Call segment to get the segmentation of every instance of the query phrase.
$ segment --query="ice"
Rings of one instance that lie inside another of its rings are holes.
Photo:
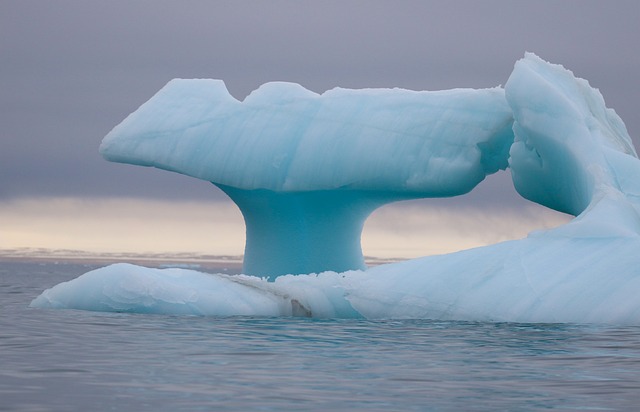
[[[209,274],[181,269],[153,269],[121,264],[105,267],[49,289],[32,302],[32,306],[130,312],[192,314],[202,315],[307,316],[322,318],[418,318],[422,319],[514,322],[640,324],[640,204],[640,162],[622,121],[612,109],[607,109],[600,93],[562,67],[547,63],[531,53],[518,62],[505,86],[506,101],[513,116],[514,139],[510,151],[509,163],[516,189],[522,196],[551,208],[577,215],[570,223],[551,230],[533,232],[526,238],[439,256],[432,256],[360,270],[277,277],[271,281],[266,278]]]
[[[277,82],[264,84],[241,102],[232,97],[221,80],[197,79],[174,79],[109,133],[102,142],[100,152],[108,160],[167,169],[222,185],[245,190],[264,189],[277,192],[299,192],[347,189],[356,191],[391,192],[397,196],[443,196],[468,192],[488,174],[507,167],[507,153],[512,140],[511,114],[501,88],[480,90],[464,89],[431,92],[396,89],[369,89],[355,90],[336,88],[319,95],[293,83]]]
[[[253,276],[240,275],[210,274],[187,269],[172,268],[164,269],[147,268],[129,264],[119,263],[89,272],[71,281],[62,283],[44,292],[32,302],[31,306],[45,308],[69,308],[94,311],[136,313],[150,313],[229,316],[313,316],[323,318],[357,318],[363,316],[354,310],[345,298],[344,289],[339,287],[339,283],[345,279],[343,274],[328,272],[318,276],[314,275],[284,276],[273,282]]]
[[[327,271],[342,271],[365,268],[360,242],[364,221],[374,209],[390,202],[411,198],[453,196],[468,192],[489,174],[507,167],[508,150],[513,140],[511,113],[501,88],[479,90],[461,89],[433,92],[421,92],[398,89],[331,90],[318,95],[296,84],[280,82],[264,84],[241,102],[232,97],[221,80],[173,80],[107,135],[100,148],[102,155],[109,160],[170,170],[213,182],[232,198],[241,210],[247,226],[244,273],[271,276]]]
[[[606,108],[602,95],[595,89],[591,88],[586,80],[576,78],[561,66],[551,65],[532,54],[528,54],[517,63],[506,85],[506,96],[515,118],[514,129],[515,141],[510,150],[510,166],[515,187],[523,197],[554,209],[575,215],[580,214],[591,204],[608,195],[611,190],[629,194],[640,193],[640,183],[637,156],[623,122],[613,110]]]

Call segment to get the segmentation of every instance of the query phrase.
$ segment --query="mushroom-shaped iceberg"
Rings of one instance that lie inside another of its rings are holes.
[[[108,160],[166,169],[212,182],[223,190],[240,208],[246,223],[245,273],[273,277],[283,274],[317,273],[328,270],[341,272],[365,267],[360,242],[364,221],[375,208],[393,201],[415,198],[452,196],[467,193],[489,174],[507,167],[508,150],[513,140],[512,115],[501,88],[478,90],[464,89],[430,92],[395,89],[333,89],[319,95],[293,83],[276,82],[264,84],[240,102],[230,95],[222,81],[207,79],[175,79],[112,130],[103,140],[99,151]]]
[[[481,321],[536,322],[585,322],[640,325],[640,185],[640,162],[622,120],[606,106],[600,93],[569,71],[528,54],[517,63],[505,87],[506,101],[513,115],[514,140],[509,161],[516,190],[526,198],[552,208],[577,215],[570,223],[550,230],[534,232],[525,238],[439,256],[431,256],[374,267],[367,270],[302,276],[279,276],[273,283],[254,276],[212,275],[177,269],[153,269],[120,264],[99,269],[43,292],[31,305],[39,307],[154,313],[179,313],[217,315],[306,316],[325,318],[413,318]],[[428,133],[412,134],[408,124],[422,125],[418,119],[402,117],[403,110],[397,110],[399,123],[386,122],[387,130],[404,130],[396,139],[412,142],[417,135],[430,156],[416,150],[415,156],[424,160],[415,160],[398,144],[390,144],[379,153],[376,145],[359,150],[368,161],[350,151],[331,150],[337,144],[349,145],[328,132],[325,147],[317,156],[307,156],[314,163],[330,152],[329,165],[345,156],[340,168],[355,162],[388,161],[395,173],[380,170],[379,178],[397,178],[405,166],[417,175],[420,165],[432,162],[433,153],[449,154],[450,165],[439,166],[442,175],[423,173],[424,185],[418,190],[398,183],[375,186],[374,180],[360,181],[352,187],[317,190],[315,196],[345,201],[347,195],[357,204],[369,199],[380,201],[405,197],[452,193],[482,178],[481,172],[465,181],[463,172],[456,177],[454,163],[466,171],[491,170],[489,152],[501,156],[502,131],[487,119],[501,112],[501,94],[493,90],[475,93],[454,91],[425,98],[423,103],[438,97],[452,109],[438,112],[449,128],[468,126],[477,135],[494,137],[474,143],[474,139],[462,139],[462,133],[442,131],[442,136],[460,147],[448,152]],[[295,195],[278,188],[235,188],[246,192],[241,201],[251,202],[250,192],[270,193],[273,198]],[[350,92],[334,92],[352,100],[359,94],[387,93],[391,104],[406,99],[405,92]],[[479,112],[481,99],[487,99],[486,135],[482,135],[482,120],[469,121]],[[318,165],[313,178],[325,182],[331,170]],[[364,139],[365,126],[352,121],[353,130],[363,130],[355,139]],[[453,101],[456,93],[467,93],[466,100]],[[139,136],[130,150],[144,147]],[[303,181],[289,173],[282,180]],[[374,116],[362,124],[373,125],[379,118]],[[333,178],[348,180],[344,170]],[[471,155],[463,161],[456,159],[464,153]],[[437,122],[427,114],[421,120]],[[311,130],[312,120],[301,130]],[[495,150],[483,151],[493,143]],[[381,133],[376,141],[385,142]],[[436,183],[444,183],[439,192]],[[182,151],[176,141],[175,151]],[[299,145],[309,144],[303,138]]]

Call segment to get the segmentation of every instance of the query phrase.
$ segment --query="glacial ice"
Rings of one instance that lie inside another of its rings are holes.
[[[550,64],[530,53],[516,64],[505,86],[506,101],[513,118],[514,135],[508,159],[516,189],[524,197],[554,209],[576,215],[574,220],[555,229],[533,232],[526,238],[439,256],[432,256],[360,270],[279,276],[272,281],[254,276],[211,275],[183,269],[154,269],[122,264],[101,268],[47,290],[32,302],[34,307],[66,308],[108,311],[210,315],[307,316],[326,318],[360,317],[369,319],[392,318],[521,322],[558,322],[640,324],[640,211],[640,163],[622,120],[611,109],[607,109],[599,92],[561,66]],[[358,150],[350,153],[357,158]]]
[[[264,84],[241,102],[230,96],[222,80],[189,80],[177,79],[172,81],[110,132],[103,140],[100,151],[107,160],[167,169],[209,181],[217,185],[239,206],[246,224],[246,240],[243,271],[248,274],[267,276],[365,268],[360,242],[364,222],[373,210],[389,202],[413,198],[452,196],[468,192],[489,174],[506,168],[509,147],[513,139],[511,113],[501,88],[481,90],[461,89],[433,92],[421,92],[397,89],[331,90],[319,95],[296,84],[280,82]]]

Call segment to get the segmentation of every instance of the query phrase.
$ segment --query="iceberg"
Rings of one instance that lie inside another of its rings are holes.
[[[365,269],[360,240],[365,219],[377,208],[387,203],[405,199],[459,195],[468,192],[489,174],[507,167],[508,150],[513,140],[511,113],[501,88],[481,90],[462,89],[434,92],[418,92],[399,89],[331,90],[319,95],[296,84],[280,82],[266,83],[240,102],[230,95],[222,81],[201,79],[191,80],[178,79],[172,81],[110,132],[101,143],[100,152],[108,160],[166,169],[209,181],[221,188],[240,208],[246,224],[246,241],[243,273],[265,276]]]
[[[298,275],[266,276],[207,274],[185,269],[155,269],[123,264],[110,265],[44,291],[31,305],[43,308],[69,308],[106,311],[230,316],[306,316],[324,318],[416,318],[442,320],[603,323],[640,325],[640,213],[640,162],[622,120],[606,106],[600,92],[559,65],[550,64],[530,53],[516,63],[503,92],[485,91],[470,96],[497,95],[491,114],[507,108],[510,133],[487,128],[491,143],[459,143],[448,154],[454,164],[464,152],[467,169],[488,172],[508,161],[516,190],[527,199],[577,217],[567,224],[550,230],[533,232],[525,238],[439,256],[431,256],[359,270],[337,270]],[[450,169],[445,167],[440,178],[426,172],[422,177],[431,182],[418,191],[408,189],[407,180],[393,180],[400,176],[398,167],[377,182],[358,181],[359,188],[384,192],[385,184],[395,192],[452,195],[471,182]],[[154,143],[147,148],[140,141],[117,155],[106,155],[114,160],[136,162],[174,170],[183,167],[152,161],[157,155]],[[472,117],[479,111],[450,110],[462,119],[461,128],[481,128],[492,123],[469,123],[463,113]],[[284,186],[255,187],[245,181],[238,190],[269,190],[276,193]],[[313,184],[331,181],[330,172],[319,167]],[[346,158],[360,156],[357,144],[351,152],[337,151]],[[456,188],[452,191],[432,189],[445,181]],[[390,145],[384,149],[389,157],[404,150]],[[503,150],[504,135],[510,136],[508,155]],[[447,144],[434,142],[427,145],[432,148]],[[303,178],[296,188],[304,190]],[[454,105],[471,106],[458,100]],[[125,158],[128,149],[136,153]],[[338,186],[331,193],[342,194]],[[399,129],[409,124],[400,122]]]
[[[576,78],[561,66],[549,64],[531,53],[516,64],[505,86],[505,95],[514,116],[514,141],[511,147],[509,162],[515,188],[523,197],[551,208],[578,216],[567,224],[551,230],[531,233],[527,238],[441,256],[432,256],[369,270],[366,282],[350,292],[349,301],[366,317],[410,316],[424,318],[532,322],[578,322],[640,324],[640,254],[640,163],[624,124],[614,111],[606,108],[602,95],[585,80]]]

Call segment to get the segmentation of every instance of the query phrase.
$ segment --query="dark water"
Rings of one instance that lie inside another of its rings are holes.
[[[88,265],[0,263],[0,410],[38,411],[95,410],[139,411],[246,410],[274,411],[287,410],[365,410],[369,411],[454,410],[638,410],[640,406],[640,327],[626,327],[559,324],[527,324],[408,321],[316,320],[296,318],[224,318],[92,313],[68,310],[44,310],[27,308],[31,300],[46,288],[92,269]]]

